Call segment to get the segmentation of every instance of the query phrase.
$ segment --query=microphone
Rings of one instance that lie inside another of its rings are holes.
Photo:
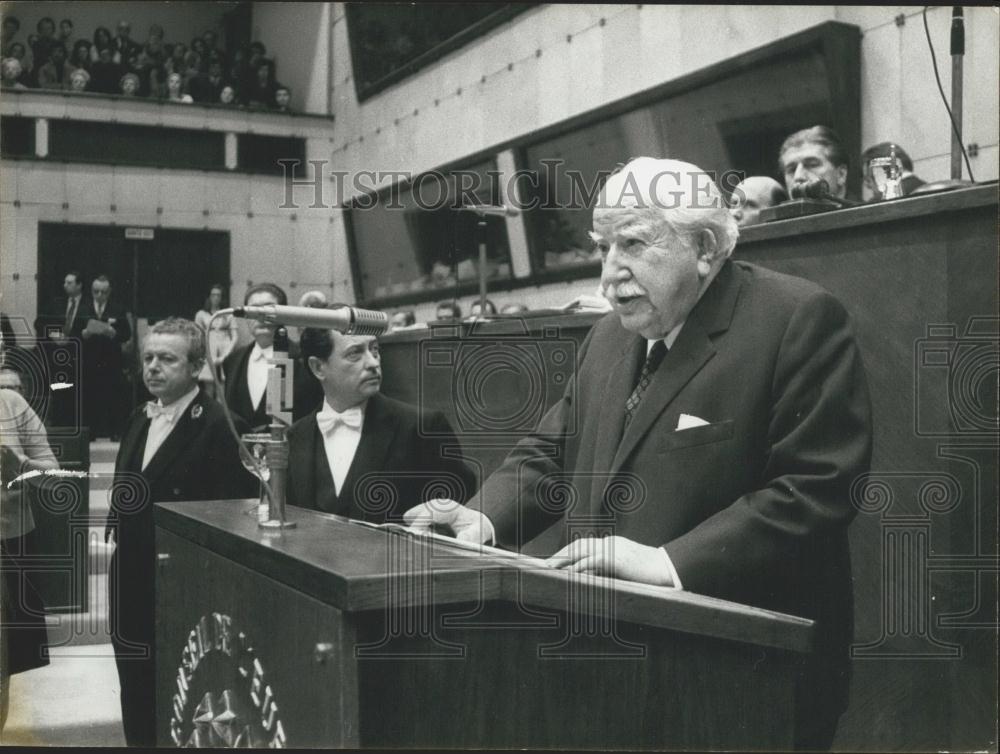
[[[789,192],[789,198],[794,199],[806,198],[815,199],[825,199],[830,198],[830,191],[828,182],[824,179],[819,179],[805,183],[793,185]]]
[[[475,203],[473,204],[468,204],[455,208],[459,211],[470,211],[475,212],[483,216],[504,217],[512,217],[520,214],[520,210],[504,205],[495,205]]]
[[[233,316],[253,319],[271,324],[334,330],[348,335],[380,335],[386,332],[389,326],[389,319],[387,313],[345,306],[329,309],[268,304],[269,305],[234,307]]]

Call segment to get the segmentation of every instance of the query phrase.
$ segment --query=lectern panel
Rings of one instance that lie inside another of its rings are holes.
[[[157,740],[159,745],[231,746],[241,741],[253,746],[346,747],[358,745],[356,676],[352,652],[355,640],[342,612],[161,529],[157,533],[157,551],[161,555],[157,599]]]

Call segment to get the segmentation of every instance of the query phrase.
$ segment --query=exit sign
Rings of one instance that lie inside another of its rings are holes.
[[[154,240],[154,228],[128,227],[125,230],[125,238],[128,240]]]

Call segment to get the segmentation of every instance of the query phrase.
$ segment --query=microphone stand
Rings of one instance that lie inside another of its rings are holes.
[[[267,390],[267,412],[271,417],[269,428],[271,437],[267,446],[266,455],[271,485],[267,520],[257,522],[260,528],[281,530],[295,527],[297,523],[286,521],[285,516],[289,459],[289,446],[286,434],[292,420],[293,382],[293,363],[288,354],[289,346],[287,329],[283,326],[276,329],[274,339],[274,357],[269,360]]]
[[[963,93],[963,64],[965,48],[965,38],[962,6],[954,6],[952,11],[951,44],[950,52],[952,57],[951,104],[952,115],[954,120],[954,127],[951,133],[951,178],[955,180],[962,180],[963,158],[963,152],[961,140],[962,128]]]
[[[477,223],[478,251],[479,294],[480,312],[480,316],[484,316],[486,312],[487,290],[487,215],[481,211],[477,211],[478,218]]]
[[[275,420],[270,427],[271,435],[267,452],[268,468],[274,470],[270,465],[273,459],[280,469],[279,473],[271,477],[271,483],[264,479],[264,467],[246,445],[236,428],[231,411],[226,400],[226,381],[219,365],[210,360],[212,372],[218,387],[218,393],[228,428],[235,439],[242,455],[251,460],[269,502],[269,510],[268,521],[258,521],[258,527],[278,530],[295,527],[295,523],[284,521],[288,462],[288,449],[284,426]],[[280,380],[281,373],[274,364],[280,360],[274,359],[268,373],[269,409],[271,404],[270,394],[272,382],[272,369]],[[213,315],[209,323],[208,332],[216,318],[233,315],[234,308],[225,308],[218,311]],[[280,493],[275,493],[275,487],[280,485]],[[291,381],[289,380],[287,389],[291,391]]]

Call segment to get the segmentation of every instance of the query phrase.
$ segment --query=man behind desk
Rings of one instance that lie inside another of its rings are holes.
[[[235,438],[229,432],[221,406],[199,389],[197,378],[205,359],[204,334],[198,326],[186,319],[170,318],[152,325],[142,349],[143,382],[157,400],[141,406],[130,417],[118,454],[106,538],[114,534],[117,546],[109,568],[109,620],[121,687],[121,701],[125,739],[129,745],[153,746],[155,742],[154,585],[155,563],[153,503],[186,500],[213,500],[254,495],[254,479],[242,466]]]
[[[438,412],[422,419],[416,408],[381,395],[381,369],[378,340],[371,336],[348,336],[335,331],[309,328],[302,330],[301,345],[302,358],[321,385],[325,396],[322,407],[294,424],[288,434],[289,446],[288,503],[379,523],[389,520],[400,521],[402,512],[417,502],[436,496],[444,488],[455,491],[455,497],[465,499],[472,493],[472,478],[463,461],[445,454],[449,448],[455,454],[460,449],[446,418]],[[425,437],[421,433],[421,426],[428,430]]]
[[[266,431],[271,421],[266,410],[267,377],[270,358],[274,358],[274,342],[276,326],[255,320],[252,324],[253,344],[234,349],[225,359],[222,366],[225,382],[225,399],[231,411],[244,419],[254,433]],[[293,375],[293,419],[300,419],[319,406],[322,396],[315,382],[297,360],[299,347],[294,343],[290,343],[289,356],[296,360]],[[283,289],[276,284],[265,282],[254,285],[247,290],[244,299],[244,306],[287,305],[287,296]]]
[[[603,256],[602,288],[615,310],[596,324],[581,348],[575,377],[564,394],[465,507],[439,500],[407,511],[404,519],[418,527],[449,525],[459,539],[516,546],[562,518],[564,547],[551,558],[552,564],[571,570],[678,588],[815,619],[817,652],[799,665],[794,737],[798,748],[828,748],[847,700],[853,616],[847,528],[853,517],[850,487],[868,468],[871,450],[870,406],[863,365],[844,307],[827,292],[809,282],[729,259],[739,234],[716,186],[700,168],[679,161],[638,158],[610,177],[593,212],[593,237]],[[570,472],[580,503],[561,514],[555,500],[546,500],[547,480],[560,481]],[[622,485],[631,485],[635,504],[622,507]],[[596,519],[605,523],[581,532],[581,523]],[[577,432],[566,431],[572,416],[580,423]]]

